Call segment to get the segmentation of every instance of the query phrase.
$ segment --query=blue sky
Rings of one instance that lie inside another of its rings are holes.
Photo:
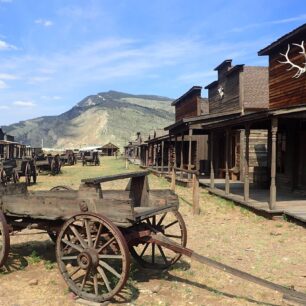
[[[115,90],[137,94],[153,94],[175,98],[181,95],[193,85],[205,86],[217,78],[213,68],[225,59],[232,58],[234,64],[259,65],[267,65],[267,58],[256,56],[259,50],[286,33],[306,22],[306,6],[304,0],[278,1],[256,0],[258,1],[236,0],[227,1],[185,0],[99,0],[43,0],[0,0],[0,126],[11,123],[44,115],[60,114],[73,106],[87,95],[110,90]],[[202,96],[206,96],[205,89]]]

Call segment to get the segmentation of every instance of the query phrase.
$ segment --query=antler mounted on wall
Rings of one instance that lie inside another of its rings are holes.
[[[297,71],[293,77],[294,78],[298,78],[303,74],[306,72],[306,53],[304,45],[304,41],[303,40],[301,44],[299,44],[293,43],[293,45],[300,47],[302,51],[299,52],[299,54],[303,54],[305,59],[304,67],[300,67],[300,66],[295,64],[289,59],[290,45],[289,43],[288,46],[287,50],[285,54],[280,53],[280,55],[284,56],[286,60],[287,61],[278,61],[279,63],[288,64],[291,66],[291,67],[286,70],[289,71],[295,68],[297,69]]]

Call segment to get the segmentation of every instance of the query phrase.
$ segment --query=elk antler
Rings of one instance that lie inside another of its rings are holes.
[[[299,78],[302,74],[306,72],[306,53],[304,45],[304,41],[302,41],[301,45],[293,43],[295,44],[292,45],[295,45],[301,48],[303,50],[300,52],[299,53],[304,55],[305,59],[304,67],[301,67],[293,63],[289,58],[290,44],[288,44],[288,48],[285,54],[280,53],[280,55],[284,56],[286,60],[287,61],[279,61],[277,62],[284,64],[288,64],[292,66],[286,70],[289,71],[295,68],[298,69],[293,78]]]

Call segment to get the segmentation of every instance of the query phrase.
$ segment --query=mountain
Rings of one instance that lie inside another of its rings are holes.
[[[9,134],[15,136],[15,140],[36,147],[41,145],[43,139],[44,147],[54,147],[58,148],[71,147],[77,148],[81,146],[93,145],[97,144],[102,145],[108,142],[112,142],[122,148],[129,140],[133,139],[138,131],[143,135],[154,129],[162,128],[170,124],[174,121],[174,111],[171,105],[172,100],[168,98],[151,95],[135,95],[114,91],[108,91],[89,96],[83,99],[68,111],[57,116],[46,116],[24,121],[7,126],[2,127]]]

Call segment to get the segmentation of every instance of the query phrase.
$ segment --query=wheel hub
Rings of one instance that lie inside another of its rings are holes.
[[[95,268],[98,266],[99,260],[98,254],[95,250],[91,249],[87,249],[78,255],[77,260],[78,264],[81,268],[82,269],[86,270],[89,268]]]

